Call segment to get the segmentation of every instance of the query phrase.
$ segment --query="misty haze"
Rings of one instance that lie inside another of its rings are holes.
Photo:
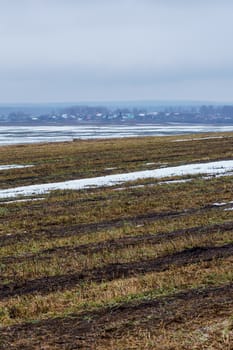
[[[183,350],[194,349],[233,350],[233,64],[233,0],[114,0],[0,0],[0,286],[0,350],[72,350]]]

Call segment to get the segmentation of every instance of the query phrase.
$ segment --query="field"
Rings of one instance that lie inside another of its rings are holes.
[[[77,191],[67,190],[58,190],[36,196],[0,199],[0,349],[19,349],[23,350],[40,349],[94,349],[98,350],[159,349],[173,350],[192,349],[233,349],[233,172],[219,176],[195,175],[140,179],[108,187],[93,187]],[[0,191],[14,187],[49,183],[182,165],[233,159],[233,133],[210,133],[196,135],[79,141],[58,143],[9,146],[0,147],[0,165],[23,164],[31,167],[0,170]]]

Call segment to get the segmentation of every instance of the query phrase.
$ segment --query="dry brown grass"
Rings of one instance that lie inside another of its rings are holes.
[[[0,284],[8,285],[10,281],[29,281],[41,277],[66,275],[68,280],[71,275],[116,264],[140,262],[167,256],[196,247],[219,247],[233,242],[233,231],[220,230],[200,235],[185,235],[171,241],[167,240],[154,244],[140,240],[133,245],[110,246],[98,251],[74,251],[77,247],[132,237],[171,232],[200,226],[207,227],[232,221],[232,211],[224,211],[229,206],[213,208],[213,202],[232,202],[232,176],[211,179],[207,181],[198,176],[192,182],[160,186],[155,179],[140,180],[124,185],[124,191],[117,191],[113,188],[101,188],[79,191],[60,191],[46,195],[43,201],[0,204]],[[104,281],[84,280],[74,285],[52,292],[16,295],[0,300],[0,321],[2,326],[19,324],[19,329],[13,331],[20,336],[3,343],[3,348],[22,349],[66,349],[65,345],[58,346],[51,330],[49,343],[35,331],[30,339],[24,333],[23,321],[32,325],[41,320],[49,321],[61,317],[68,322],[73,314],[95,319],[99,313],[126,305],[134,301],[141,303],[146,300],[154,300],[162,296],[170,297],[181,291],[224,285],[233,281],[232,256],[206,261],[188,262],[183,266],[170,265],[165,271],[141,272]],[[36,167],[0,172],[1,189],[21,185],[57,181],[151,168],[146,162],[155,162],[154,167],[222,159],[233,159],[232,133],[227,133],[225,138],[195,141],[175,142],[176,137],[89,141],[49,144],[1,147],[1,164],[35,164]],[[106,324],[108,337],[97,338],[94,349],[175,349],[232,349],[232,309],[222,313],[212,312],[210,317],[204,316],[183,324],[172,322],[170,326],[154,329],[149,325],[146,313],[142,318],[137,318],[133,324],[120,318],[116,323]],[[81,342],[84,349],[91,349],[88,336],[83,333]],[[4,328],[3,332],[9,339],[13,328]],[[117,170],[105,170],[113,166]],[[145,187],[132,187],[141,184]],[[188,139],[194,136],[184,136]],[[183,312],[188,312],[188,306]],[[7,257],[8,263],[3,262]]]

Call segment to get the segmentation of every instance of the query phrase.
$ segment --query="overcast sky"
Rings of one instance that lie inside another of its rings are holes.
[[[0,103],[21,102],[65,102],[123,100],[190,100],[233,101],[233,47],[232,43],[233,33],[233,0],[74,0],[0,0]]]

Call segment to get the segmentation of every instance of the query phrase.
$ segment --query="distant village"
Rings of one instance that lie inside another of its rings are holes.
[[[122,124],[145,123],[197,123],[212,124],[216,123],[233,124],[233,106],[218,106],[178,107],[144,108],[118,108],[112,109],[107,107],[79,106],[73,106],[51,111],[50,112],[42,113],[27,112],[22,109],[16,111],[0,112],[0,125],[16,125],[48,125],[59,124],[63,125],[82,124]]]

